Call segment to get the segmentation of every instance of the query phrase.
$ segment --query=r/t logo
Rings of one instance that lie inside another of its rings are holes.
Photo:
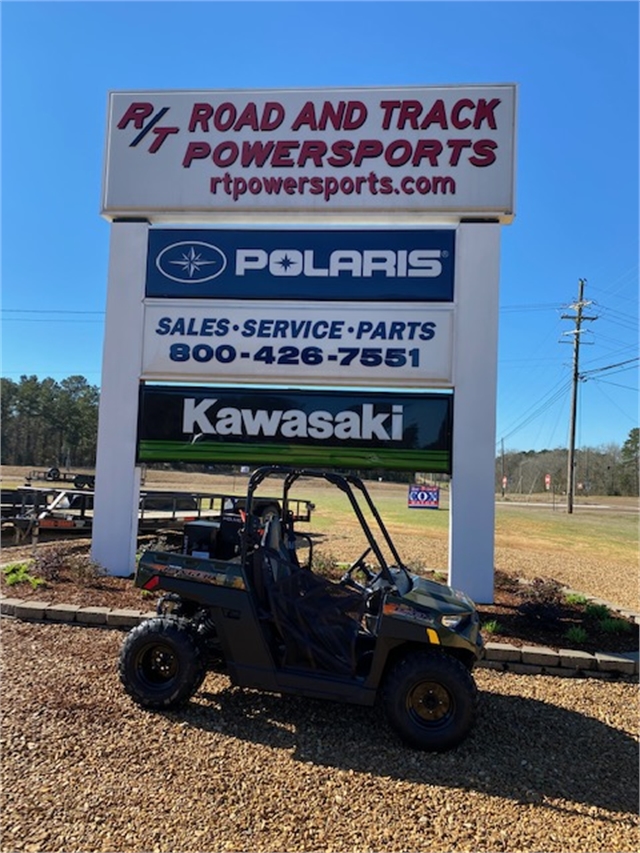
[[[168,136],[179,132],[179,127],[157,127],[158,123],[171,108],[163,107],[154,115],[154,108],[152,104],[144,102],[134,102],[128,108],[117,125],[118,129],[124,129],[132,122],[135,129],[140,131],[128,147],[136,147],[151,131],[155,137],[148,149],[149,153],[156,153],[160,148]]]

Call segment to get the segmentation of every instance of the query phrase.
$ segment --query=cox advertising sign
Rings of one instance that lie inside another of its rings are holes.
[[[371,230],[185,230],[152,228],[149,232],[146,296],[153,298],[204,298],[329,300],[453,301],[454,229]]]
[[[359,215],[389,211],[492,215],[509,222],[514,212],[514,167],[516,96],[515,84],[370,89],[158,91],[110,92],[101,213],[109,218],[144,215],[154,221],[172,221],[195,212],[210,220],[216,213],[228,221],[255,213],[302,212],[315,218],[357,211]]]
[[[440,490],[438,486],[432,485],[427,485],[413,484],[409,487],[408,494],[408,508],[423,509],[439,509],[439,504]]]
[[[150,300],[145,303],[142,378],[149,380],[198,381],[255,382],[257,377],[267,383],[278,382],[389,387],[419,387],[450,385],[452,380],[453,307],[431,307],[428,303],[372,304],[363,309],[361,303],[283,302],[212,300],[203,301]]]
[[[425,470],[451,473],[452,411],[453,396],[449,394],[401,394],[274,390],[235,390],[207,387],[142,386],[140,393],[138,437],[138,462],[170,461],[308,465],[351,468],[388,468],[394,470]]]

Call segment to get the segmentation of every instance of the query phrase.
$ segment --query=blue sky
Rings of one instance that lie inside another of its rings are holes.
[[[519,89],[516,219],[502,230],[497,444],[509,449],[537,449],[567,445],[572,347],[558,342],[573,325],[560,317],[577,295],[578,278],[585,278],[589,313],[598,317],[584,337],[577,436],[579,447],[623,442],[638,420],[638,5],[633,2],[365,2],[279,3],[151,2],[2,2],[2,375],[17,381],[22,374],[61,379],[76,373],[99,385],[110,226],[99,214],[108,90],[414,86],[463,83],[518,83]]]

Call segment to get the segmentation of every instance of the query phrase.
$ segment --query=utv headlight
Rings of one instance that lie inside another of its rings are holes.
[[[454,630],[458,629],[468,616],[465,614],[453,614],[451,615],[443,615],[441,618],[441,622],[447,629]]]

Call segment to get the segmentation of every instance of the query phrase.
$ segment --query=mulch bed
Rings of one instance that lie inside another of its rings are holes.
[[[478,610],[483,624],[495,621],[500,627],[499,633],[484,632],[485,641],[510,643],[517,646],[535,645],[553,648],[574,648],[591,653],[600,652],[621,653],[637,651],[639,647],[639,626],[631,620],[623,617],[615,611],[610,615],[621,620],[628,626],[628,630],[612,632],[602,628],[602,620],[585,612],[585,605],[567,601],[560,584],[549,578],[538,578],[529,582],[523,582],[497,570],[495,580],[494,605],[479,605]],[[573,627],[581,627],[587,632],[587,639],[579,644],[568,639],[565,635]]]
[[[622,653],[636,651],[639,647],[639,625],[625,618],[628,630],[614,633],[603,629],[601,620],[586,615],[584,605],[568,602],[559,583],[552,579],[542,578],[524,582],[501,571],[496,571],[494,604],[478,606],[482,624],[498,622],[499,632],[483,632],[485,641],[509,643],[516,646],[533,645],[555,648],[572,648],[591,653],[599,652]],[[144,612],[155,610],[156,594],[143,591],[134,586],[132,579],[93,575],[86,568],[86,544],[78,542],[71,546],[64,546],[71,555],[69,568],[63,563],[52,573],[56,576],[35,589],[27,582],[9,586],[1,573],[0,592],[7,597],[78,605],[131,609]],[[579,644],[565,637],[570,627],[583,627],[588,638]],[[13,549],[5,549],[3,562],[24,558],[28,555],[9,554]],[[623,619],[618,613],[611,613],[614,617]]]

